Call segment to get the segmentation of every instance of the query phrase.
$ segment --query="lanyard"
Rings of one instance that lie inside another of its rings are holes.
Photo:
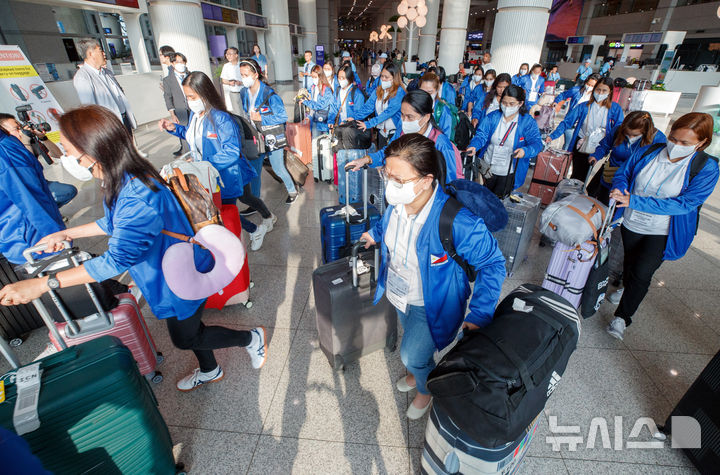
[[[513,121],[514,122],[511,122],[510,126],[501,140],[499,144],[500,147],[503,147],[510,134],[513,130],[517,122]]]
[[[662,187],[669,179],[673,177],[685,168],[682,164],[678,168],[671,173],[661,182],[656,191],[655,194],[656,197],[659,197],[659,193]],[[648,187],[655,175],[659,167],[656,167],[648,181],[645,185],[643,189],[643,193],[646,193]]]
[[[412,237],[412,233],[414,226],[414,224],[419,214],[416,214],[411,221],[409,226],[410,230],[408,234],[408,241],[406,247],[406,251],[405,256],[402,263],[404,267],[407,267],[407,259],[410,247]],[[399,233],[400,229],[400,225],[401,219],[399,210],[398,209],[397,220],[397,224],[396,233],[395,237],[394,244],[391,256],[391,263],[394,258],[396,251]]]

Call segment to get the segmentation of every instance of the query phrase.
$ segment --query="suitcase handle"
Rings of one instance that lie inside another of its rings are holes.
[[[45,251],[47,248],[47,244],[38,244],[23,251],[23,256],[29,264],[33,264],[36,262],[32,255],[34,253],[39,253]],[[66,240],[61,242],[63,245],[64,249],[71,249],[71,242]]]
[[[366,221],[368,218],[368,196],[367,179],[369,165],[365,164],[362,168],[363,172],[363,200],[364,216],[363,220]],[[349,164],[344,167],[345,171],[346,177],[345,189],[346,193],[346,206],[349,206],[350,202],[349,195],[349,175],[352,168]],[[346,213],[346,218],[348,225],[350,222],[350,218],[349,213]]]
[[[366,244],[366,241],[362,240],[358,240],[353,246],[351,250],[352,283],[353,287],[357,288],[358,286],[357,261],[360,248]],[[379,267],[379,246],[377,243],[374,247],[374,266],[372,272],[372,278],[373,280],[377,279],[377,275]]]

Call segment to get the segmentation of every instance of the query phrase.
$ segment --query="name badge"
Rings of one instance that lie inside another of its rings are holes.
[[[389,302],[401,312],[405,313],[407,306],[407,297],[409,290],[409,280],[398,273],[393,267],[389,267],[388,272],[386,290],[386,296]]]

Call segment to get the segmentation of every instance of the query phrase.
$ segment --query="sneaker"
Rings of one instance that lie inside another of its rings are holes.
[[[613,293],[608,296],[607,300],[614,305],[618,305],[620,303],[624,290],[624,288],[620,288]]]
[[[277,221],[277,216],[273,214],[272,213],[270,218],[265,218],[262,223],[267,229],[266,233],[267,232],[271,232],[273,230],[274,226],[274,225]]]
[[[182,155],[183,153],[183,148],[180,148],[180,149],[174,152],[173,153],[174,156],[178,157]]]
[[[619,317],[615,317],[612,321],[608,326],[606,330],[610,335],[619,340],[623,340],[624,332],[626,328],[625,320]]]
[[[224,375],[223,369],[219,366],[215,370],[206,373],[201,372],[200,368],[196,368],[193,373],[189,375],[177,382],[177,389],[184,392],[192,391],[204,384],[206,384],[218,382],[223,379]]]
[[[247,208],[239,212],[239,215],[245,217],[250,216],[256,213],[258,211],[251,207],[247,207]]]
[[[287,198],[285,202],[286,204],[290,204],[294,202],[297,198],[298,194],[298,192],[293,192],[295,193],[289,193]]]
[[[408,392],[416,388],[416,384],[411,386],[407,381],[407,376],[404,376],[404,377],[397,381],[396,383],[396,387],[398,391],[403,392]]]
[[[265,224],[260,224],[254,233],[250,233],[250,238],[251,244],[250,246],[251,250],[256,251],[260,249],[263,243],[265,235],[267,231]]]
[[[252,337],[251,343],[246,348],[246,350],[250,356],[253,369],[261,369],[265,362],[267,357],[267,350],[266,333],[264,327],[260,326],[250,330]]]
[[[411,420],[416,420],[422,418],[431,406],[432,404],[432,397],[427,405],[423,408],[418,408],[411,402],[408,409],[406,413],[407,418]]]

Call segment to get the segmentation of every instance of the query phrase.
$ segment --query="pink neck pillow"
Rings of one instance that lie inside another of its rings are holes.
[[[209,250],[214,257],[215,265],[209,272],[204,273],[197,270],[195,266],[193,244],[186,242],[182,242],[172,245],[166,250],[162,260],[162,268],[165,279],[170,290],[180,298],[188,300],[197,300],[204,299],[218,292],[230,284],[239,273],[244,263],[246,251],[240,239],[222,225],[208,225],[199,230],[194,237],[195,241]]]

